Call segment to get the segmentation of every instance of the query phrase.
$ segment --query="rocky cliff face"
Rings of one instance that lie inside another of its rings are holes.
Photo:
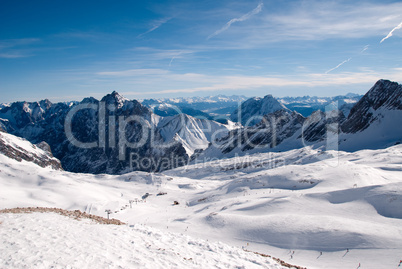
[[[42,167],[50,167],[56,170],[62,170],[61,164],[59,160],[53,157],[50,151],[50,147],[44,142],[38,145],[33,145],[28,141],[22,138],[17,137],[13,135],[2,132],[0,132],[0,153],[8,157],[16,160],[20,162],[24,160],[25,161],[32,162]],[[45,147],[45,150],[41,149]]]
[[[300,131],[305,118],[296,112],[289,112],[286,110],[280,110],[264,116],[260,123],[254,126],[242,129],[240,129],[230,132],[229,135],[220,140],[221,144],[220,147],[223,153],[228,153],[237,148],[240,148],[242,152],[257,148],[274,148]]]
[[[345,133],[353,133],[360,132],[368,128],[371,123],[378,120],[389,110],[402,110],[402,86],[397,83],[386,80],[378,80],[375,84],[360,100],[360,101],[353,106],[347,119],[342,125],[342,131]]]

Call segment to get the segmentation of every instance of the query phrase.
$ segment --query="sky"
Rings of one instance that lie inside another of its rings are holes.
[[[44,1],[27,1],[1,0],[0,8],[0,103],[19,101],[37,101],[47,98],[54,102],[75,100],[79,101],[88,96],[99,98],[115,90],[129,99],[204,96],[221,94],[230,95],[261,96],[271,94],[278,97],[311,95],[322,96],[334,96],[351,92],[364,94],[379,79],[388,79],[402,83],[402,1],[312,1],[308,0],[296,1],[267,0],[231,1],[128,1],[64,1],[60,0]]]

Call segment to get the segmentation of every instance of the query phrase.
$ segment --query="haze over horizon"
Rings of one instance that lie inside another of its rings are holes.
[[[402,82],[402,55],[400,51],[402,36],[402,3],[398,1],[359,1],[352,3],[345,1],[320,2],[316,1],[187,1],[183,3],[176,1],[131,2],[123,1],[117,4],[98,1],[74,2],[41,1],[18,3],[11,1],[1,1],[0,7],[0,90],[2,94],[0,103],[26,100],[35,101],[47,98],[54,102],[77,100],[90,96],[99,98],[115,90],[129,99],[223,95],[263,96],[269,94],[279,97],[312,95],[321,96],[334,96],[351,92],[363,95],[379,78]]]

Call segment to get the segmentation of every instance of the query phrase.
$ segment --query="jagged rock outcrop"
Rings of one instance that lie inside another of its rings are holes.
[[[325,140],[328,132],[336,133],[340,132],[341,123],[345,120],[345,116],[343,115],[342,111],[338,110],[334,110],[326,112],[325,113],[319,110],[312,113],[306,120],[303,125],[302,135],[298,138],[302,138],[304,141],[312,143]]]

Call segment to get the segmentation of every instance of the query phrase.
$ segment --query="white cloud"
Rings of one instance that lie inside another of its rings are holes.
[[[398,81],[402,81],[402,68],[397,68],[382,72],[367,71],[357,72],[345,72],[334,74],[326,74],[312,73],[300,75],[266,76],[244,76],[240,75],[232,76],[219,76],[190,73],[180,74],[162,70],[148,70],[144,72],[150,76],[144,79],[143,76],[144,70],[132,70],[122,71],[119,73],[127,77],[127,81],[121,80],[125,85],[121,93],[125,95],[141,96],[146,95],[159,95],[189,93],[229,91],[249,91],[259,89],[269,89],[273,92],[284,87],[298,87],[311,88],[316,87],[347,86],[361,84],[372,84],[379,79],[383,78]],[[135,87],[148,90],[134,91],[126,90]],[[100,74],[112,74],[118,76],[118,73],[112,72],[103,72]],[[160,81],[164,82],[164,89],[161,89]]]
[[[392,36],[394,31],[402,28],[402,21],[400,24],[395,27],[389,32],[387,36],[383,38],[380,42],[381,43]]]
[[[239,18],[234,18],[229,21],[220,29],[216,31],[212,34],[207,37],[207,39],[209,39],[227,30],[233,23],[237,22],[241,22],[247,20],[251,17],[261,12],[262,10],[263,4],[262,2],[258,4],[256,8],[255,8],[251,11],[245,14]]]

